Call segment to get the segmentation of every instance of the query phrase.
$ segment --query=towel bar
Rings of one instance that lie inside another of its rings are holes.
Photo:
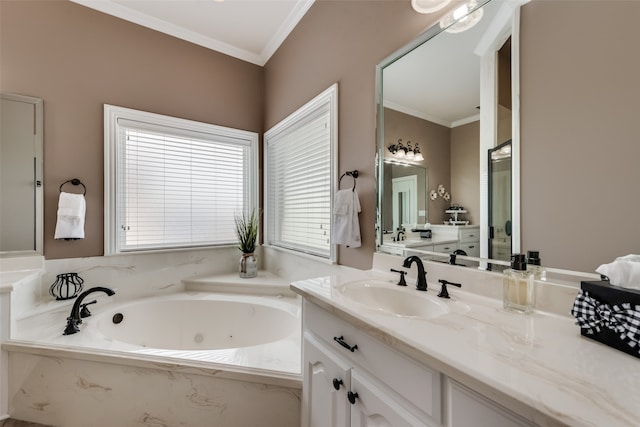
[[[347,171],[341,175],[339,179],[339,183],[338,187],[340,187],[340,185],[341,181],[344,176],[351,176],[353,179],[353,186],[352,191],[355,191],[356,185],[356,181],[359,175],[359,171],[358,170],[355,170],[351,171]]]
[[[83,188],[83,195],[87,196],[86,195],[86,187],[79,179],[75,178],[73,178],[62,183],[59,188],[59,192],[62,192],[62,189],[65,184],[70,183],[75,186],[81,185]]]

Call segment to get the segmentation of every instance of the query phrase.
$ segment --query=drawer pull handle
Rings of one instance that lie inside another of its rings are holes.
[[[351,346],[347,343],[344,341],[344,337],[342,336],[338,337],[334,337],[334,340],[340,344],[343,347],[348,350],[354,353],[357,348],[358,350],[358,346],[357,345]]]
[[[357,392],[355,393],[354,393],[350,391],[347,394],[348,399],[351,404],[355,404],[357,398],[359,397]]]
[[[333,388],[334,386],[335,390],[339,390],[341,385],[343,384],[343,381],[339,379],[335,378],[333,380]]]

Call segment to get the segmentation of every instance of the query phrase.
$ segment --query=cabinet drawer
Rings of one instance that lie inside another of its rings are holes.
[[[473,257],[479,257],[480,255],[480,247],[479,242],[468,242],[464,243],[459,243],[458,247],[460,248],[458,249],[464,250],[467,255]]]
[[[438,244],[434,245],[434,252],[447,253],[451,253],[457,249],[457,245],[454,241],[454,243],[446,243]]]
[[[459,231],[459,240],[461,243],[466,242],[479,242],[480,234],[480,233],[479,229],[462,229],[460,230]]]
[[[441,374],[413,360],[391,348],[349,323],[305,300],[303,304],[303,327],[325,342],[338,354],[351,362],[367,371],[381,382],[388,386],[405,400],[414,405],[417,410],[428,416],[439,424],[441,416]],[[358,346],[353,352],[339,344],[335,339],[340,337],[350,346]]]

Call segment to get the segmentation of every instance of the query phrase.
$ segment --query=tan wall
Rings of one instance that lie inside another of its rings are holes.
[[[478,225],[480,222],[480,184],[479,180],[480,172],[479,148],[480,138],[480,131],[479,120],[471,123],[456,127],[451,129],[451,203],[462,205],[468,212],[463,219],[470,221],[470,224]]]
[[[339,263],[365,269],[370,268],[375,247],[375,219],[376,199],[374,169],[374,158],[376,147],[375,124],[375,66],[386,57],[421,33],[436,21],[436,16],[416,14],[408,1],[336,1],[318,0],[312,7],[265,67],[266,97],[265,128],[268,129],[317,94],[335,82],[339,82],[339,173],[357,168],[361,173],[358,183],[362,211],[360,218],[363,246],[357,249],[339,247]]]
[[[640,1],[535,1],[523,7],[521,29],[521,81],[522,195],[523,249],[540,250],[542,261],[548,265],[591,272],[600,264],[629,253],[640,253],[640,227],[637,220],[640,210],[640,145],[637,128],[640,115],[640,57],[638,53]],[[529,25],[532,21],[545,25]]]
[[[1,0],[0,5],[1,50],[0,91],[34,96],[44,98],[45,204],[45,255],[46,259],[103,255],[103,103],[106,103],[253,131],[262,132],[264,93],[262,68],[124,21],[67,1],[23,1]],[[61,183],[73,177],[80,178],[87,188],[86,239],[78,241],[53,241],[56,216],[58,188]]]

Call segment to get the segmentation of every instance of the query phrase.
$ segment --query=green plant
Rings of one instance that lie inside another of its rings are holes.
[[[259,219],[256,210],[253,210],[249,216],[243,212],[242,216],[235,216],[236,233],[238,238],[238,248],[244,253],[253,253],[255,250],[259,224]]]

